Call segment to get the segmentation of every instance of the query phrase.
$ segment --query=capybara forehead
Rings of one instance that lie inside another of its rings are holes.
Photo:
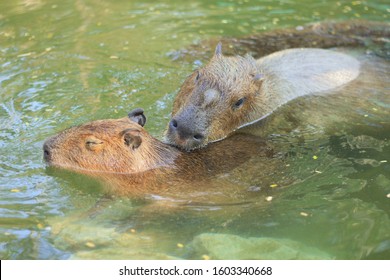
[[[194,87],[195,87],[197,92],[202,92],[208,89],[212,88],[221,92],[222,96],[227,93],[229,98],[236,91],[241,92],[238,88],[246,86],[252,82],[253,76],[257,74],[257,70],[255,61],[251,56],[243,57],[239,56],[231,57],[218,56],[213,58],[207,65],[194,73],[192,77],[196,80]]]
[[[81,138],[89,135],[93,135],[97,137],[112,136],[120,135],[121,132],[128,129],[135,129],[140,131],[144,131],[143,127],[132,121],[128,118],[123,118],[121,119],[110,119],[93,121],[82,125],[70,128],[62,132],[61,134],[75,137],[79,137]]]
[[[238,56],[231,57],[219,56],[215,57],[204,67],[202,72],[210,72],[216,78],[220,79],[247,76],[250,74],[255,74],[257,71],[256,65],[256,61],[252,57],[248,56],[244,57]]]

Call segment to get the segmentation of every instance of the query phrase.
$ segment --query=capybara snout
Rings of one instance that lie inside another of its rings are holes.
[[[196,147],[202,146],[205,140],[204,130],[206,129],[206,124],[205,120],[206,118],[202,116],[202,112],[196,112],[196,107],[190,107],[188,110],[184,111],[172,118],[170,122],[168,127],[170,140],[169,142],[177,143],[179,147],[183,147],[187,150],[190,150]]]

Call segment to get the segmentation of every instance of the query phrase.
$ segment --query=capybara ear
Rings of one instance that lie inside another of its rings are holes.
[[[93,151],[99,151],[103,146],[104,142],[101,140],[92,135],[91,135],[85,138],[85,144],[87,149]]]
[[[214,55],[217,56],[221,56],[222,54],[222,44],[223,43],[219,42],[216,47]]]
[[[133,121],[137,123],[142,126],[144,126],[146,122],[146,118],[144,114],[144,110],[141,108],[137,108],[133,110],[127,116]]]
[[[122,130],[121,134],[123,137],[125,145],[126,145],[132,148],[133,150],[138,148],[141,144],[142,143],[142,139],[140,135],[140,131],[135,129],[127,129],[123,131]]]

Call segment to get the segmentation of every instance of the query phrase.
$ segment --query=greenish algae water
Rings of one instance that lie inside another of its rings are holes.
[[[147,130],[160,139],[168,121],[173,98],[184,78],[195,68],[209,59],[205,56],[191,61],[172,58],[172,53],[211,38],[238,37],[281,28],[288,28],[324,20],[364,19],[385,22],[389,20],[389,6],[383,1],[262,1],[193,1],[189,3],[181,1],[63,1],[23,0],[25,1],[0,1],[0,259],[63,259],[72,258],[155,259],[174,258],[197,259],[227,255],[196,247],[212,234],[229,242],[245,239],[257,248],[260,238],[297,242],[320,258],[349,259],[390,259],[390,198],[389,87],[370,92],[363,108],[352,99],[307,98],[290,104],[276,113],[264,135],[283,156],[270,161],[283,160],[283,165],[275,172],[259,173],[256,165],[241,167],[219,179],[224,183],[240,186],[254,195],[249,199],[237,198],[237,204],[223,205],[193,204],[182,207],[172,207],[167,199],[154,198],[158,206],[129,198],[105,199],[97,182],[72,174],[58,176],[47,171],[42,159],[42,144],[46,138],[67,127],[96,119],[121,117],[134,107],[143,107],[148,117]],[[326,122],[309,122],[325,118]],[[346,116],[345,112],[351,112],[352,118]],[[235,259],[243,256],[231,255]]]

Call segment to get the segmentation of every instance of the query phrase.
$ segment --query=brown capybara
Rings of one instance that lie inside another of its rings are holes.
[[[269,160],[273,155],[273,150],[262,140],[251,135],[239,134],[201,150],[190,153],[183,152],[152,137],[143,127],[145,120],[142,109],[135,109],[126,118],[99,120],[67,129],[45,141],[43,147],[44,159],[48,165],[88,175],[103,180],[113,188],[113,192],[121,194],[141,195],[148,194],[160,194],[167,191],[172,193],[179,188],[187,192],[190,185],[204,196],[205,192],[201,192],[202,185],[209,192],[217,192],[210,178],[228,172],[246,162],[253,157],[259,157],[268,158],[264,163],[267,167],[271,166]],[[217,185],[221,188],[225,188],[227,181]],[[259,167],[263,172],[267,168]],[[207,184],[200,183],[208,180]]]
[[[280,106],[297,97],[313,93],[326,92],[339,88],[355,79],[360,74],[360,62],[352,56],[329,50],[309,48],[305,49],[291,49],[277,52],[257,60],[248,55],[244,57],[240,56],[223,56],[220,43],[218,45],[214,55],[208,64],[192,73],[184,82],[174,101],[172,115],[165,136],[166,142],[187,150],[191,150],[204,146],[209,143],[223,139],[237,129],[259,121],[269,115]]]

